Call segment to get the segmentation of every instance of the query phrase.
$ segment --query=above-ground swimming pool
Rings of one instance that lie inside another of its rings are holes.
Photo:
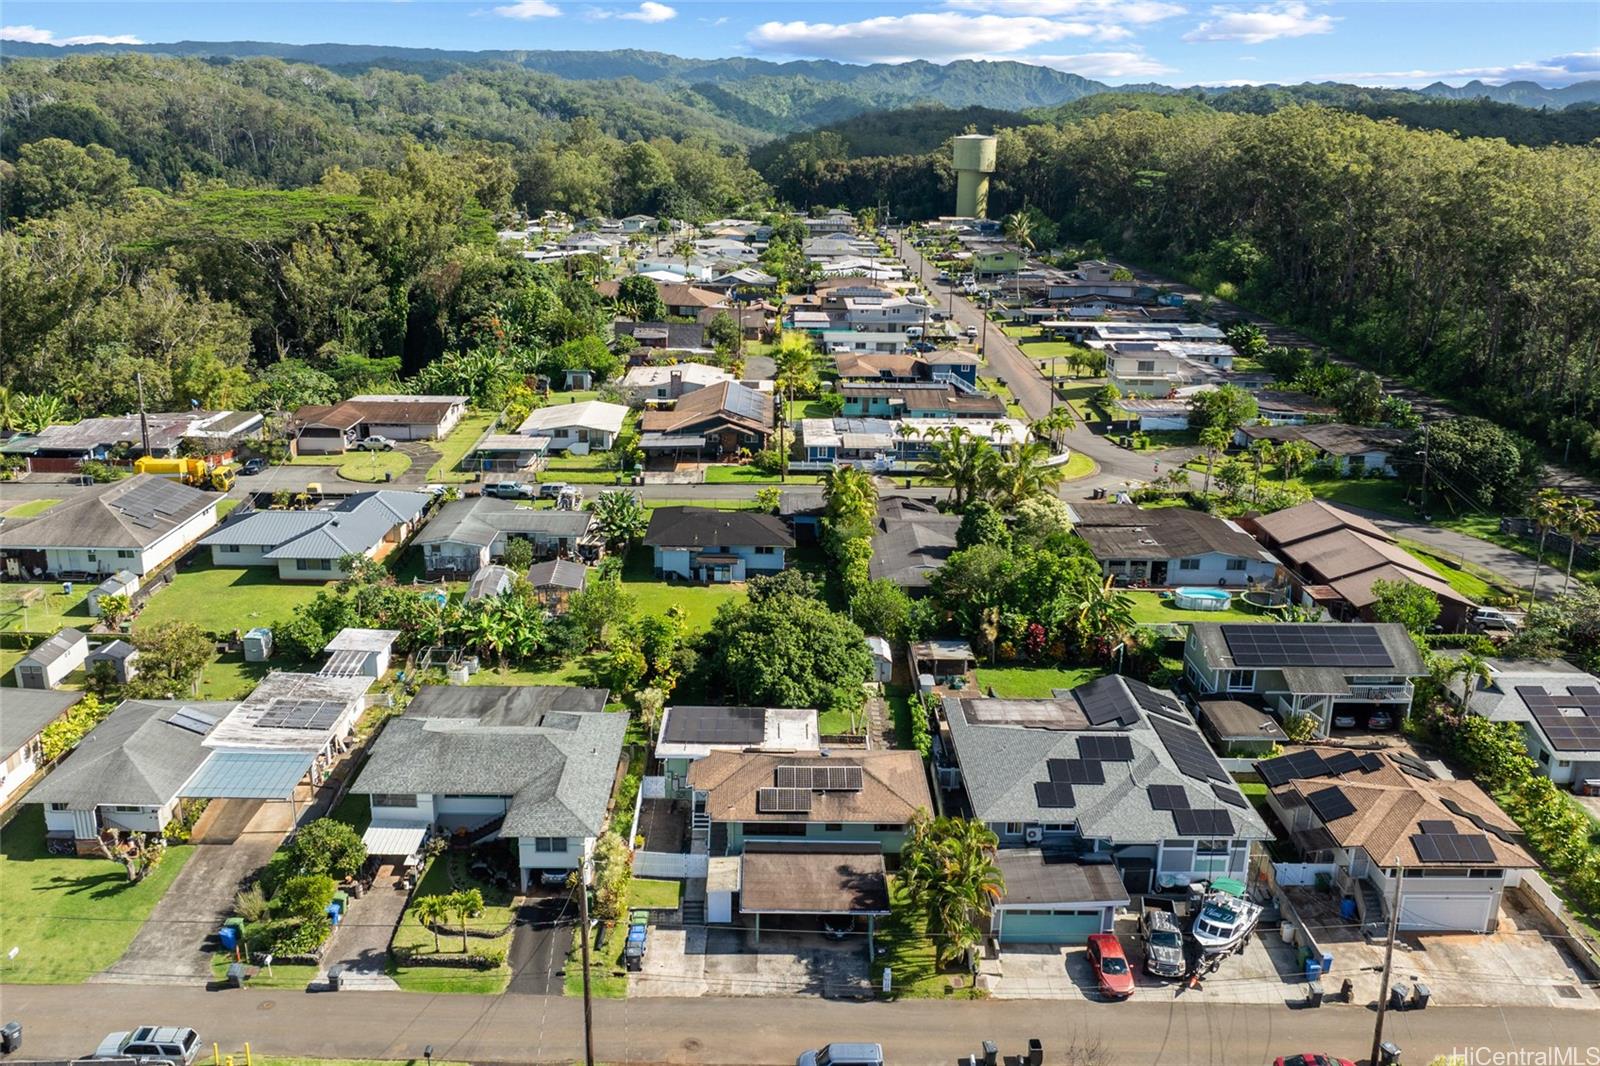
[[[1225,589],[1200,587],[1183,587],[1173,590],[1173,605],[1181,609],[1205,611],[1209,610],[1218,611],[1229,609],[1233,595]]]

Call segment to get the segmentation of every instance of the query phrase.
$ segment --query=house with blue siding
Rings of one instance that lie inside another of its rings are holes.
[[[655,575],[709,583],[739,582],[758,574],[774,574],[786,568],[786,552],[796,544],[787,526],[779,519],[770,515],[687,506],[660,507],[653,512],[643,543],[652,549]]]
[[[949,419],[988,419],[1005,418],[1007,411],[1003,398],[995,394],[968,391],[946,380],[910,383],[872,382],[848,382],[840,384],[837,390],[845,401],[841,413],[846,417]]]
[[[1123,582],[1153,586],[1195,586],[1243,588],[1279,582],[1283,569],[1278,560],[1236,522],[1187,508],[1147,508],[1120,504],[1079,505],[1074,531],[1086,542],[1105,575]]]

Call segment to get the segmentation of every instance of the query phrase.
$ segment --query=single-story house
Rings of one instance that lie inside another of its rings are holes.
[[[714,751],[818,751],[821,746],[817,712],[812,709],[673,705],[664,710],[654,754],[661,764],[669,797],[686,794],[688,772],[691,765]]]
[[[773,574],[785,569],[785,552],[795,546],[794,538],[781,520],[771,515],[686,506],[673,506],[654,509],[643,543],[653,549],[653,569],[658,576],[717,583],[744,580],[752,574]]]
[[[607,690],[554,686],[424,686],[402,714],[387,723],[350,791],[368,797],[373,817],[368,839],[403,840],[386,846],[409,855],[435,826],[448,833],[460,829],[473,839],[515,841],[522,891],[545,877],[561,877],[580,866],[608,825],[613,788],[619,776],[628,715],[603,711]]]
[[[86,605],[90,616],[97,618],[101,616],[100,601],[102,597],[116,595],[129,596],[130,602],[140,587],[138,576],[127,570],[119,570],[91,590],[87,598]]]
[[[1378,581],[1403,581],[1422,586],[1436,595],[1442,607],[1438,622],[1447,629],[1460,629],[1470,620],[1475,604],[1448,584],[1438,573],[1400,546],[1391,535],[1363,517],[1318,499],[1282,511],[1242,519],[1240,524],[1282,559],[1303,602],[1321,606],[1337,618],[1371,620]]]
[[[695,318],[704,310],[723,307],[726,303],[726,297],[724,293],[682,283],[668,283],[656,282],[656,287],[670,317]],[[620,281],[611,280],[598,283],[595,287],[598,294],[608,299],[616,299],[620,289]]]
[[[584,590],[587,582],[588,569],[580,562],[562,559],[555,559],[536,563],[528,570],[527,579],[541,605],[550,610],[558,612],[564,609],[571,596]]]
[[[569,451],[577,455],[610,449],[621,431],[629,409],[624,405],[595,400],[565,404],[554,404],[533,410],[517,429],[518,434],[550,439],[549,451]]]
[[[1145,583],[1154,586],[1246,586],[1272,583],[1281,571],[1277,560],[1234,521],[1182,507],[1144,509],[1135,505],[1092,504],[1079,506],[1074,530],[1088,545],[1104,574],[1125,583]]]
[[[650,401],[675,401],[690,393],[724,382],[733,381],[733,376],[720,368],[691,362],[675,364],[648,364],[631,367],[623,377],[620,388],[630,404],[644,404]]]
[[[1257,771],[1268,787],[1267,802],[1305,862],[1333,865],[1333,889],[1354,902],[1363,925],[1380,928],[1387,923],[1401,869],[1405,874],[1398,928],[1411,933],[1494,932],[1504,889],[1520,884],[1522,871],[1537,868],[1515,824],[1478,785],[1465,779],[1439,780],[1421,759],[1394,751],[1358,753],[1346,749],[1310,748],[1257,764]]]
[[[38,802],[44,809],[47,837],[74,841],[79,855],[99,855],[97,841],[103,830],[161,833],[176,812],[182,787],[212,754],[202,743],[208,732],[234,707],[234,703],[184,700],[125,700],[85,737],[29,795],[30,802]]]
[[[1004,895],[996,902],[988,919],[987,934],[997,946],[1025,944],[1072,944],[1084,942],[1089,935],[1114,932],[1116,912],[1130,903],[1129,893],[1108,855],[1094,862],[1070,855],[1033,848],[1002,848],[995,859],[1004,881]]]
[[[933,505],[902,497],[880,498],[872,535],[872,555],[868,565],[871,579],[887,579],[914,596],[925,595],[931,589],[931,577],[956,550],[956,533],[962,520],[960,515],[939,512]]]
[[[1267,708],[1284,720],[1295,715],[1311,715],[1320,737],[1328,735],[1335,713],[1351,715],[1363,727],[1372,714],[1381,712],[1397,723],[1410,706],[1414,693],[1413,679],[1427,674],[1418,649],[1403,626],[1395,623],[1229,623],[1193,622],[1189,627],[1183,654],[1185,682],[1196,696],[1240,699]]]
[[[1529,756],[1535,760],[1535,768],[1557,784],[1600,795],[1600,678],[1561,660],[1542,661],[1490,659],[1488,665],[1491,677],[1488,684],[1477,678],[1464,699],[1453,684],[1451,694],[1470,712],[1496,722],[1517,722],[1523,729]]]
[[[89,418],[73,424],[51,425],[34,434],[16,434],[0,444],[0,454],[24,457],[29,473],[77,473],[85,461],[115,462],[126,466],[130,460],[120,457],[143,455],[147,436],[150,456],[160,458],[175,457],[186,441],[213,464],[231,459],[242,441],[261,435],[265,418],[257,412],[187,410],[180,412],[149,412],[142,421],[137,413]]]
[[[322,649],[330,657],[319,672],[322,676],[381,678],[387,673],[390,665],[393,645],[401,635],[401,631],[353,627],[344,627]]]
[[[470,398],[465,396],[366,394],[352,397],[335,405],[305,405],[294,413],[296,432],[295,449],[298,454],[342,454],[359,439],[379,435],[397,441],[440,439],[448,435],[464,416]]]
[[[643,322],[619,319],[612,324],[617,337],[629,337],[638,347],[668,350],[703,352],[713,350],[705,335],[706,326],[699,322]]]
[[[1234,431],[1234,444],[1245,448],[1255,441],[1264,440],[1277,444],[1292,440],[1305,442],[1315,449],[1317,460],[1327,463],[1340,476],[1359,477],[1377,474],[1388,477],[1396,476],[1392,457],[1408,434],[1394,429],[1333,423],[1300,424],[1281,423],[1269,425],[1245,425]]]
[[[282,580],[330,580],[347,576],[339,561],[345,555],[360,555],[381,560],[401,545],[418,528],[435,497],[430,493],[395,490],[379,490],[353,495],[328,508],[300,511],[256,510],[228,522],[199,542],[210,549],[215,566],[275,566]]]
[[[93,674],[101,663],[105,663],[112,679],[119,684],[125,684],[136,676],[138,671],[137,661],[140,655],[139,650],[127,641],[115,639],[94,649],[85,660],[85,670]]]
[[[547,455],[552,439],[544,436],[530,436],[519,433],[495,433],[485,435],[476,442],[462,462],[462,469],[489,472],[507,473],[525,471],[534,466]]]
[[[89,652],[88,636],[84,631],[74,628],[64,628],[29,651],[16,663],[13,672],[18,689],[53,690],[73,672],[83,667]]]
[[[538,510],[519,505],[516,501],[480,496],[446,502],[416,536],[413,543],[423,552],[425,570],[429,576],[473,574],[492,561],[503,560],[508,540],[518,538],[532,541],[536,556],[567,555],[589,552],[597,546],[590,533],[595,522],[591,511]]]
[[[1208,699],[1197,703],[1199,719],[1203,730],[1217,751],[1227,757],[1260,757],[1269,753],[1273,748],[1288,743],[1287,738],[1280,724],[1266,711],[1243,701],[1227,699]]]
[[[736,455],[743,450],[752,454],[767,448],[776,424],[774,400],[772,394],[729,380],[698,389],[680,398],[670,410],[646,410],[640,417],[640,446],[648,456],[682,457],[718,459]]]
[[[137,474],[122,480],[80,488],[69,498],[36,517],[7,521],[0,528],[0,564],[9,578],[22,579],[89,575],[98,579],[125,570],[141,578],[155,574],[179,556],[217,523],[217,505],[223,496],[152,475]]]
[[[7,802],[25,786],[43,765],[42,735],[46,728],[63,717],[83,696],[83,692],[69,691],[64,692],[18,689],[7,692],[4,699],[4,713],[0,715],[0,754],[4,755],[4,765],[0,775],[0,804]]]
[[[941,743],[937,769],[942,787],[963,788],[974,816],[998,834],[1000,846],[1110,857],[1128,893],[1137,894],[1221,876],[1246,877],[1253,843],[1271,839],[1271,833],[1215,757],[1189,712],[1173,694],[1118,675],[1109,675],[1046,699],[1006,699],[948,696],[942,701],[949,745]],[[1079,941],[1094,929],[1083,914],[1060,930],[1063,942]]]
[[[1337,408],[1319,398],[1306,393],[1290,390],[1257,389],[1253,394],[1257,400],[1259,417],[1272,425],[1287,424],[1300,425],[1315,421],[1330,421],[1337,416]]]

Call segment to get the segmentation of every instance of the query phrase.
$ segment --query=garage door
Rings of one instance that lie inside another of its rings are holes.
[[[1077,911],[1073,910],[1021,910],[1003,909],[1000,938],[1001,943],[1017,944],[1032,943],[1055,944],[1083,944],[1089,935],[1102,931],[1102,910]]]
[[[1400,928],[1414,932],[1482,931],[1488,927],[1489,909],[1494,900],[1491,894],[1416,895],[1408,893],[1404,897]]]

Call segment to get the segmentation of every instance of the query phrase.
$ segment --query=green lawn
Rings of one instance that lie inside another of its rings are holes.
[[[705,471],[705,484],[764,484],[779,485],[784,483],[777,474],[765,474],[752,465],[715,464],[707,467]],[[822,475],[791,472],[787,478],[787,485],[813,485],[821,483]]]
[[[1497,579],[1490,581],[1496,575],[1470,564],[1462,564],[1429,551],[1426,546],[1406,538],[1398,538],[1398,543],[1436,573],[1457,592],[1478,604],[1484,604],[1499,598],[1516,598],[1519,594],[1518,590]]]
[[[233,498],[225,498],[217,502],[217,513],[219,521],[224,518],[243,502],[243,499]]]
[[[1078,451],[1074,450],[1064,468],[1064,481],[1072,481],[1089,476],[1097,470],[1097,464],[1090,457]]]
[[[627,925],[619,922],[610,928],[601,947],[596,951],[592,939],[589,972],[592,997],[604,999],[625,999],[627,994],[627,973],[621,961],[621,954],[626,942]],[[583,992],[583,972],[580,937],[584,931],[576,928],[564,973],[563,992],[566,996],[581,996]]]
[[[266,967],[260,967],[257,975],[248,981],[248,987],[291,990],[304,990],[317,979],[320,967],[313,965],[291,965],[279,964],[271,967],[271,974]],[[232,954],[227,952],[218,952],[212,956],[212,972],[214,980],[221,981],[226,979],[228,968],[235,960]],[[253,1064],[268,1061],[258,1057],[252,1057]]]
[[[409,470],[412,464],[411,457],[400,451],[368,451],[348,454],[338,468],[338,474],[348,480],[377,483],[386,481],[399,476]]]
[[[1086,350],[1081,346],[1065,341],[1047,339],[1036,325],[1023,325],[1006,325],[1001,328],[1005,335],[1015,340],[1025,356],[1036,361],[1058,359],[1062,361],[1057,367],[1058,376],[1070,376],[1074,369],[1065,361],[1074,352]],[[1049,369],[1048,362],[1044,372],[1048,377]]]
[[[457,469],[466,454],[495,420],[495,412],[469,412],[443,440],[433,442],[433,446],[440,454],[440,459],[428,470],[427,477],[428,482],[447,483],[460,483],[472,480],[472,473]]]
[[[241,651],[217,655],[203,668],[197,698],[204,700],[242,700],[270,670],[293,669],[301,665],[285,657],[277,656],[266,662],[246,662]]]
[[[630,883],[628,895],[629,906],[634,907],[664,909],[674,909],[679,906],[681,886],[677,881],[634,878]]]
[[[27,805],[0,833],[0,963],[0,982],[38,984],[80,983],[118,959],[192,853],[190,846],[169,847],[162,863],[140,883],[130,884],[121,865],[102,859],[51,856],[45,851],[43,811],[39,805]],[[6,957],[13,948],[18,949],[14,958]]]
[[[717,608],[726,602],[741,600],[746,596],[743,588],[726,585],[703,586],[683,584],[669,584],[654,577],[652,570],[652,554],[650,548],[636,547],[627,558],[622,580],[627,590],[637,601],[637,613],[643,615],[663,615],[669,606],[678,605],[685,609],[687,630],[696,633],[709,629]]]
[[[792,399],[787,402],[788,425],[792,428],[786,431],[786,437],[792,436],[792,429],[801,419],[810,418],[826,419],[834,417],[833,411],[823,402],[813,399]]]
[[[223,634],[287,620],[298,606],[315,598],[316,593],[334,582],[282,582],[275,567],[217,567],[208,562],[177,573],[170,585],[152,595],[136,620],[136,627],[174,620],[195,622],[208,632]]]
[[[57,498],[42,498],[18,504],[4,511],[4,517],[11,519],[19,519],[33,517],[41,514],[61,501]]]
[[[470,685],[505,686],[561,685],[584,686],[593,680],[593,671],[599,666],[600,655],[585,655],[567,661],[551,668],[541,669],[511,667],[502,674],[494,664],[486,663],[469,680]]]
[[[490,885],[476,882],[466,873],[467,857],[466,853],[447,853],[431,862],[415,890],[412,902],[421,896],[452,893],[457,885],[473,885],[482,891],[486,904],[482,915],[469,920],[469,928],[500,929],[513,919],[512,897]],[[496,994],[504,990],[511,977],[509,966],[502,964],[498,969],[486,971],[423,965],[391,966],[391,975],[402,990],[432,993],[474,994]],[[418,921],[413,908],[408,907],[390,943],[397,948],[410,948],[424,956],[435,952],[436,935]],[[468,937],[467,942],[471,949],[508,949],[514,933],[509,931],[498,937]],[[437,939],[438,948],[446,953],[458,953],[462,946],[462,937],[441,933]],[[457,926],[460,919],[453,915],[446,924]],[[457,865],[454,883],[450,871],[452,861]]]
[[[1514,535],[1500,532],[1498,517],[1489,515],[1474,514],[1451,517],[1436,516],[1435,523],[1439,526],[1505,547],[1531,559],[1538,556],[1537,546]],[[1541,576],[1541,585],[1555,576],[1558,588],[1566,567],[1566,554],[1548,547],[1544,553],[1546,565],[1552,569],[1553,574]],[[1574,578],[1600,585],[1600,566],[1587,568],[1579,564],[1573,571]]]
[[[71,594],[63,593],[61,582],[8,583],[0,587],[0,629],[34,633],[52,634],[66,627],[88,628],[94,623],[87,612],[86,595],[95,585],[91,582],[74,582]],[[24,602],[34,591],[43,591],[43,596],[35,596],[25,606]]]
[[[1049,698],[1055,688],[1070,689],[1101,676],[1105,672],[1099,667],[1067,668],[1015,665],[1002,667],[979,667],[976,672],[978,687],[986,694],[992,686],[997,696],[1008,698]]]
[[[1134,602],[1133,611],[1134,621],[1141,623],[1155,623],[1207,621],[1266,621],[1262,613],[1249,608],[1232,605],[1227,609],[1218,611],[1197,611],[1181,609],[1171,605],[1170,600],[1164,600],[1159,592],[1144,590],[1123,590]],[[1237,592],[1233,603],[1238,604]]]
[[[875,942],[880,954],[871,962],[871,982],[874,988],[881,988],[883,971],[887,967],[892,973],[892,998],[931,998],[978,997],[984,994],[970,988],[970,976],[939,972],[932,940],[928,937],[925,918],[911,908],[897,881],[890,879],[891,914],[879,922]],[[962,979],[969,987],[957,989],[950,982]]]

